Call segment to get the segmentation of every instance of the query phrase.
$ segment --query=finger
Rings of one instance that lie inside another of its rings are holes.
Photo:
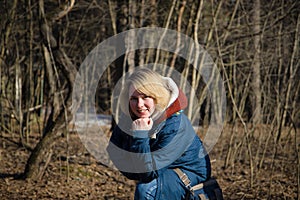
[[[153,121],[152,118],[149,118],[148,125],[152,125],[151,126],[153,125]]]

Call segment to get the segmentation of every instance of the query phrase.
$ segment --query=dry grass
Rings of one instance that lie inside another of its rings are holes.
[[[34,182],[17,178],[22,173],[29,155],[30,151],[23,147],[18,142],[18,136],[12,137],[12,135],[3,133],[0,139],[0,159],[1,163],[0,168],[0,198],[3,199],[101,199],[105,200],[110,199],[133,199],[134,187],[134,181],[129,181],[118,172],[102,165],[95,160],[86,150],[76,133],[71,133],[69,139],[68,150],[66,138],[62,138],[55,146],[55,150],[50,164],[43,178],[40,182]],[[253,174],[250,170],[250,159],[247,144],[244,140],[244,133],[241,127],[234,127],[226,126],[213,150],[209,153],[212,161],[213,174],[218,180],[223,190],[225,199],[296,199],[298,194],[297,174],[297,155],[294,132],[290,132],[288,128],[282,132],[280,139],[276,142],[272,137],[268,139],[271,129],[267,126],[262,126],[256,129],[251,136],[250,142],[253,166]],[[36,143],[39,138],[38,134],[29,138],[32,146]],[[251,176],[253,176],[253,186],[250,185]]]

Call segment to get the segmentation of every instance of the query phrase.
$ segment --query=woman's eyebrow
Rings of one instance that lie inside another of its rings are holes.
[[[129,97],[136,97],[134,98],[139,97],[147,97],[147,95],[143,94],[138,94],[136,95],[132,95]]]

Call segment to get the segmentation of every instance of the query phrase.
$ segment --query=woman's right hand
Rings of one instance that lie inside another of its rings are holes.
[[[151,130],[151,129],[153,125],[153,120],[150,118],[140,118],[135,120],[134,120],[132,124],[132,128],[133,132],[135,130]]]

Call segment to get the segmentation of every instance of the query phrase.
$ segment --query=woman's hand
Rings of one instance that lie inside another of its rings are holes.
[[[151,130],[151,129],[153,125],[153,120],[150,118],[138,118],[140,119],[135,119],[137,120],[133,121],[132,126],[132,130]]]

